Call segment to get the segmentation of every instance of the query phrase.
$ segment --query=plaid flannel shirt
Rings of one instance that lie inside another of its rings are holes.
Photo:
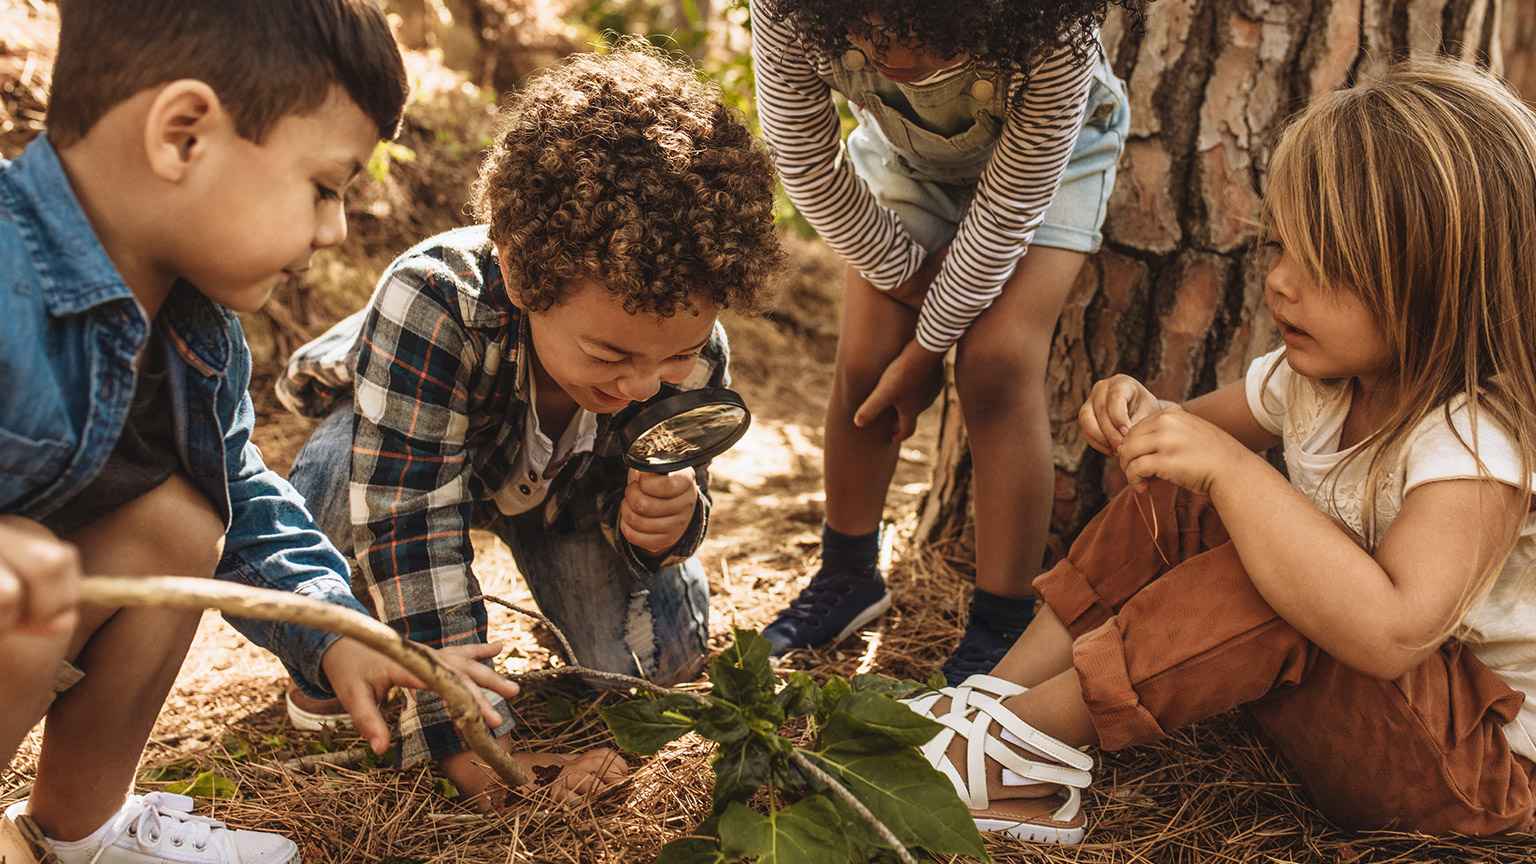
[[[497,513],[492,497],[508,479],[523,442],[529,392],[527,320],[510,300],[484,225],[454,230],[425,241],[400,256],[384,274],[368,305],[295,353],[277,386],[280,399],[294,412],[321,417],[348,395],[355,396],[351,498],[354,550],[377,615],[407,638],[435,647],[486,642],[487,615],[483,602],[466,603],[481,592],[473,571],[469,528],[489,522]],[[698,469],[699,502],[690,526],[668,557],[647,562],[618,531],[619,508],[627,483],[627,469],[620,457],[617,431],[644,406],[634,405],[612,415],[600,415],[594,450],[574,457],[559,470],[541,507],[545,529],[558,537],[597,527],[642,583],[659,568],[691,557],[705,535],[709,505],[706,470]],[[400,721],[399,764],[448,755],[465,749],[439,696],[413,690]],[[680,386],[664,385],[660,394],[727,384],[727,341],[718,323],[691,377]],[[503,699],[486,691],[499,712],[511,717]]]

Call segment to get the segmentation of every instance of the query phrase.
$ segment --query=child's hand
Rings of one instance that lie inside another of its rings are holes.
[[[504,736],[496,742],[519,763],[534,781],[533,786],[518,790],[548,794],[561,804],[576,804],[603,791],[628,775],[629,767],[614,749],[601,748],[577,754],[531,753],[514,751],[511,736]],[[462,800],[477,811],[487,813],[499,808],[505,798],[495,794],[506,789],[494,772],[479,756],[469,750],[438,760],[438,770],[459,790]],[[552,779],[544,778],[555,771],[560,772]]]
[[[947,245],[927,255],[917,272],[900,284],[886,292],[886,295],[915,310],[920,310],[932,283],[938,274],[949,249]]]
[[[344,637],[333,643],[322,657],[322,666],[334,691],[352,719],[357,730],[377,753],[383,753],[390,743],[390,731],[377,706],[393,686],[427,689],[424,682],[395,662],[354,639]],[[485,644],[463,645],[436,649],[424,648],[441,663],[457,673],[475,696],[487,725],[494,729],[504,722],[480,689],[487,688],[509,699],[519,692],[518,685],[477,661],[498,655],[501,649],[500,642]]]
[[[663,557],[675,547],[691,523],[698,495],[695,472],[690,468],[666,474],[655,474],[630,469],[627,488],[620,506],[620,526],[622,535],[636,548],[654,557]]]
[[[1146,491],[1148,479],[1157,477],[1202,495],[1208,495],[1214,482],[1241,461],[1258,458],[1233,436],[1211,422],[1171,404],[1157,413],[1133,424],[1115,453],[1130,485],[1137,493]]]
[[[1089,397],[1079,410],[1079,421],[1086,440],[1096,450],[1107,455],[1117,455],[1126,434],[1142,420],[1159,412],[1165,405],[1135,378],[1121,374],[1095,382]]]
[[[873,421],[887,409],[894,408],[897,414],[896,428],[892,438],[893,442],[901,442],[913,434],[918,417],[936,398],[943,384],[942,354],[927,351],[914,340],[909,342],[898,357],[887,367],[871,393],[855,412],[853,421],[856,426],[862,427]]]
[[[76,624],[79,581],[82,575],[79,553],[73,545],[61,540],[40,523],[18,516],[0,516],[0,636],[12,631],[37,636],[60,636],[72,632]]]

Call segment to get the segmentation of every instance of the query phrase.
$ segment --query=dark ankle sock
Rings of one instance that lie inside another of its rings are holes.
[[[861,535],[844,534],[824,525],[822,533],[822,566],[834,570],[875,573],[878,569],[880,544],[880,530]]]
[[[1021,598],[1002,596],[976,588],[970,601],[968,613],[972,619],[1009,640],[1016,639],[1033,619],[1037,601],[1033,596]]]

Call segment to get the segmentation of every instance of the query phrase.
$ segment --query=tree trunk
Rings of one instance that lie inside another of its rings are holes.
[[[1515,71],[1521,83],[1536,85],[1536,60],[1529,45],[1536,22],[1529,0],[1155,0],[1142,33],[1128,30],[1117,8],[1104,28],[1104,41],[1115,70],[1128,83],[1132,124],[1107,214],[1104,248],[1085,267],[1061,316],[1046,377],[1054,437],[1055,499],[1046,565],[1059,559],[1074,536],[1123,481],[1117,466],[1086,446],[1075,418],[1094,380],[1120,371],[1137,376],[1162,398],[1180,400],[1239,378],[1250,361],[1279,343],[1261,302],[1265,266],[1252,245],[1270,151],[1281,123],[1314,96],[1342,87],[1389,59],[1439,52]],[[918,543],[966,534],[970,519],[970,461],[957,403],[946,387],[939,447],[931,490],[920,506]]]

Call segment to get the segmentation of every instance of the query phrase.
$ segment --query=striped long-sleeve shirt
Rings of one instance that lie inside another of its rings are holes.
[[[1026,75],[1012,76],[1007,118],[971,203],[921,309],[916,337],[922,348],[940,353],[955,343],[999,294],[1029,244],[1055,194],[1078,135],[1095,65],[1063,48]],[[840,123],[829,84],[818,74],[817,61],[786,26],[764,15],[753,18],[753,48],[759,117],[785,189],[801,213],[839,255],[879,289],[891,290],[916,273],[927,253],[903,228],[894,212],[881,206],[841,152]]]

